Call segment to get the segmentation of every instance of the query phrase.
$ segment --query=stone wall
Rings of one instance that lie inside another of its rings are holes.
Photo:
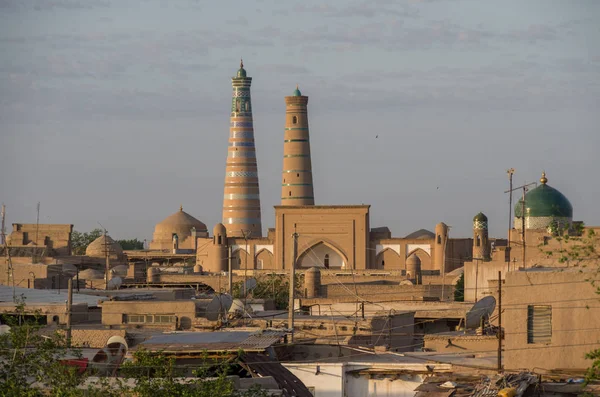
[[[71,234],[73,229],[73,225],[65,224],[30,224],[14,223],[12,232],[7,238],[8,245],[17,246],[25,246],[33,244],[38,247],[42,248],[46,247],[48,252],[51,252],[56,255],[71,255]]]
[[[506,309],[503,319],[505,330],[505,369],[527,369],[542,368],[547,370],[558,369],[580,370],[582,372],[591,365],[591,361],[585,359],[585,354],[598,347],[600,339],[600,306],[596,289],[591,280],[599,280],[597,272],[592,269],[565,268],[553,270],[546,269],[510,272],[506,276],[506,282],[503,291],[503,305]],[[528,336],[529,306],[547,306],[550,311],[550,324],[551,334],[547,341],[529,341]]]
[[[424,348],[430,351],[445,353],[453,352],[454,353],[459,352],[463,353],[467,351],[492,353],[497,351],[498,343],[498,338],[494,335],[454,335],[446,334],[442,335],[438,334],[424,335]]]

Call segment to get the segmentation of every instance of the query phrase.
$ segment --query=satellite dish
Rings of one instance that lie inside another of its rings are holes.
[[[215,296],[206,307],[206,318],[210,321],[218,321],[220,317],[222,317],[226,315],[231,307],[233,302],[233,298],[227,294],[221,294]]]
[[[244,311],[244,304],[242,300],[238,299],[234,299],[232,303],[232,305],[228,311],[230,313],[243,313]]]
[[[471,329],[475,329],[480,327],[482,318],[486,323],[488,320],[490,315],[494,312],[496,304],[496,299],[492,296],[486,296],[475,304],[467,313],[465,317],[465,324],[466,328]]]
[[[106,376],[112,376],[116,374],[116,372],[123,361],[128,350],[128,346],[126,340],[120,336],[116,335],[109,338],[105,346],[96,353],[92,359],[90,367],[98,371],[98,374]]]
[[[253,278],[250,278],[245,282],[243,291],[246,295],[257,286],[257,280]]]
[[[107,289],[110,290],[118,290],[122,284],[122,278],[120,277],[114,277],[108,282],[107,287]]]

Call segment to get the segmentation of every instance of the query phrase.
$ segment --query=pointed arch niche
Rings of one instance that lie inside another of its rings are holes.
[[[274,269],[275,267],[274,257],[272,253],[266,248],[263,248],[257,253],[256,258],[257,269],[261,270],[262,269]]]
[[[240,248],[233,251],[232,254],[232,268],[233,270],[254,269],[253,258],[245,249]],[[247,262],[247,267],[245,266]]]
[[[386,248],[377,255],[376,260],[376,269],[389,270],[398,270],[403,269],[402,261],[400,255],[394,250],[390,248]]]
[[[431,257],[428,252],[427,252],[421,248],[416,248],[407,253],[407,258],[414,254],[420,259],[421,263],[421,269],[424,270],[434,270],[431,259]]]
[[[312,245],[299,255],[297,263],[298,268],[306,268],[315,267],[326,268],[327,266],[331,269],[338,269],[345,268],[347,263],[347,259],[341,250],[329,243],[322,241]]]

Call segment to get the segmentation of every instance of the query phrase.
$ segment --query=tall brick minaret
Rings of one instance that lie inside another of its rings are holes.
[[[285,97],[286,109],[286,115],[284,139],[284,150],[282,174],[282,184],[281,205],[287,205],[291,206],[300,205],[314,205],[314,196],[312,174],[307,107],[308,97],[302,95],[297,86],[292,96]]]
[[[232,78],[233,91],[230,124],[230,132],[225,181],[223,207],[223,223],[228,237],[240,237],[249,236],[253,238],[262,236],[261,215],[258,174],[254,138],[253,122],[250,89],[252,78],[247,76],[242,61],[236,76]]]

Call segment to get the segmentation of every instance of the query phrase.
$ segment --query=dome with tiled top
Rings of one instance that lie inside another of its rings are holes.
[[[543,172],[540,181],[540,185],[526,193],[525,198],[525,208],[526,228],[531,229],[545,228],[554,222],[569,223],[572,221],[573,213],[573,208],[567,197],[558,190],[548,185],[546,176]],[[523,201],[521,198],[515,206],[515,223],[521,223],[516,220],[523,217]]]

